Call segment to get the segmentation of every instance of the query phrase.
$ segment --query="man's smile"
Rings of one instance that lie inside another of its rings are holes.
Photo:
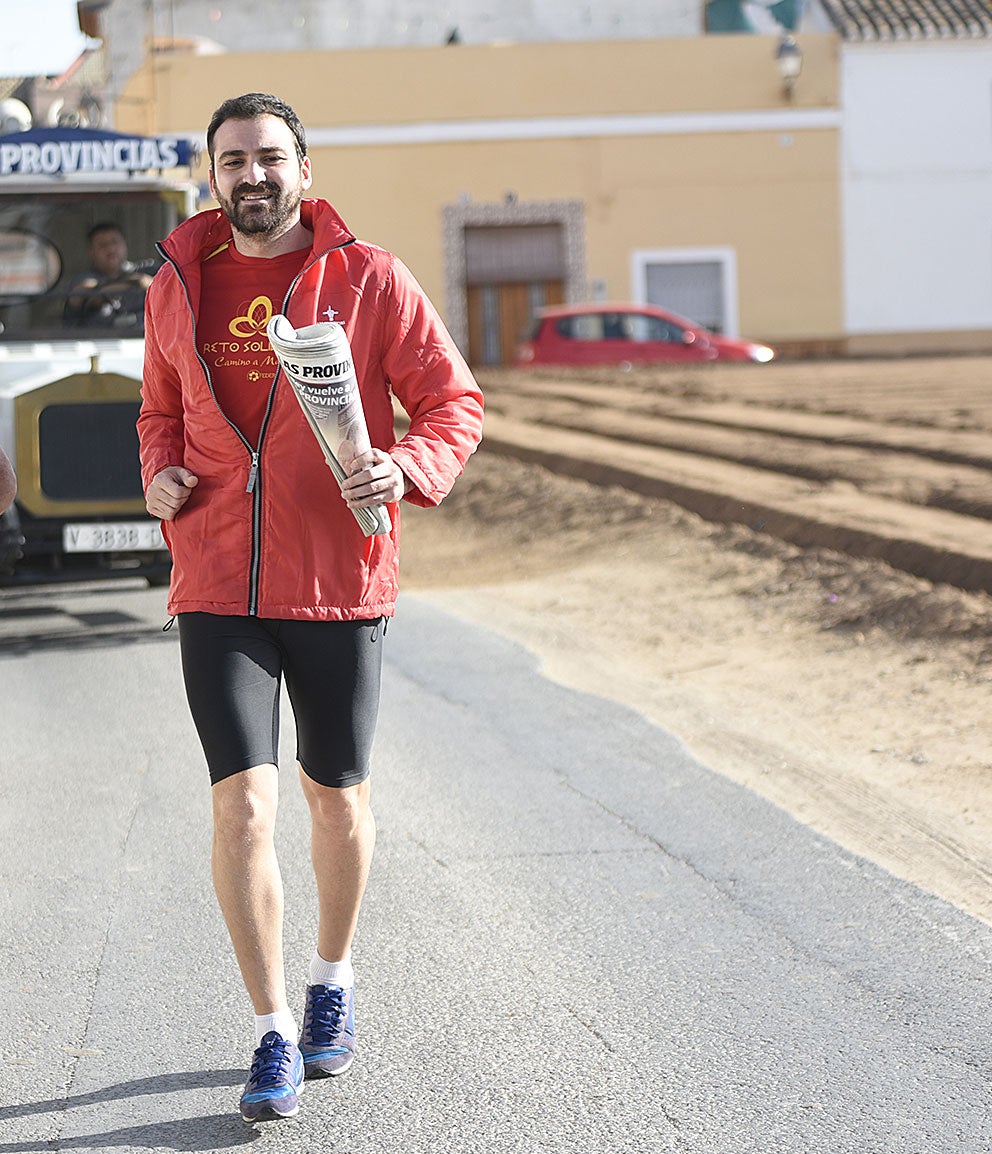
[[[245,204],[268,203],[279,198],[280,192],[279,188],[263,187],[261,188],[247,188],[236,191],[234,195],[234,203],[239,204]]]

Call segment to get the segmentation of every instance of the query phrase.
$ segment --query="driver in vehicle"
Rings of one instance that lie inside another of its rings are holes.
[[[103,222],[93,226],[87,235],[90,269],[74,278],[69,286],[64,318],[67,327],[97,328],[123,330],[138,336],[143,330],[145,293],[152,280],[151,273],[129,262],[126,238],[120,228],[112,222]]]

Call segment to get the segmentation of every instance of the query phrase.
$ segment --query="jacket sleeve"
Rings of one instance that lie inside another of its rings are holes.
[[[389,452],[415,486],[404,499],[421,507],[437,505],[449,491],[482,438],[483,394],[435,309],[409,270],[394,256],[391,273],[385,285],[381,302],[383,330],[382,363],[392,391],[410,418],[409,429]]]
[[[161,307],[166,275],[173,278],[175,274],[171,268],[156,278],[146,297],[145,314],[145,345],[141,407],[137,423],[143,490],[146,491],[153,477],[166,466],[182,464],[184,459],[184,428],[181,377],[173,361],[164,351],[157,321]]]

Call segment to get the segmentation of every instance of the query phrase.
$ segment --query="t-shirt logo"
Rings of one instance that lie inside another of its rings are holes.
[[[268,324],[273,314],[272,302],[268,297],[260,295],[256,297],[247,308],[244,314],[234,317],[229,324],[229,330],[232,335],[242,338],[248,338],[266,333]]]
[[[258,443],[269,399],[273,397],[279,367],[266,333],[271,318],[279,309],[308,258],[309,250],[299,250],[273,258],[241,259],[230,242],[202,262],[198,320],[196,326],[197,346],[217,405],[232,424],[252,446]]]

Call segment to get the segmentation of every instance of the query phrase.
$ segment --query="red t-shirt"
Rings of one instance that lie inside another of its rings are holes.
[[[201,294],[196,344],[210,371],[215,396],[224,414],[236,425],[253,446],[257,446],[264,410],[278,363],[265,333],[270,318],[281,311],[289,287],[312,253],[309,247],[271,258],[244,257],[231,242],[204,259],[201,271]]]

